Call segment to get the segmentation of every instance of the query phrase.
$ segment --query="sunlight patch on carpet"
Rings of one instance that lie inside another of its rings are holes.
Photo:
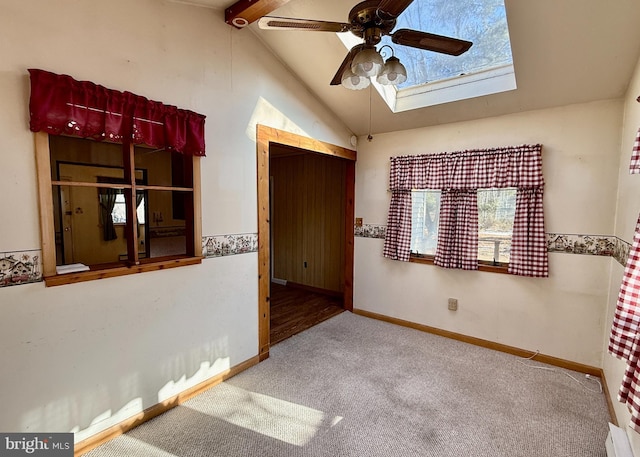
[[[297,446],[303,446],[310,442],[314,437],[327,431],[332,427],[338,424],[343,418],[339,416],[330,417],[321,411],[305,406],[249,391],[224,383],[215,388],[216,401],[208,407],[202,408],[195,404],[182,405],[232,424],[275,439]]]

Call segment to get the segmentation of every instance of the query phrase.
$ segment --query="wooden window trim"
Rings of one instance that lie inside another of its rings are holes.
[[[128,265],[116,264],[93,266],[91,271],[61,274],[56,273],[56,255],[54,214],[52,191],[52,185],[60,183],[51,179],[49,136],[46,132],[35,132],[35,146],[41,237],[43,273],[45,284],[51,286],[74,283],[150,271],[154,271],[183,266],[198,264],[202,262],[201,195],[201,176],[200,157],[192,156],[193,178],[192,188],[183,187],[175,188],[163,186],[140,186],[133,182],[120,186],[134,193],[136,189],[147,190],[169,190],[188,191],[193,193],[193,255],[164,257],[160,258],[139,260],[136,264]],[[83,185],[83,183],[72,183],[64,181],[63,185]],[[134,222],[136,216],[135,211],[129,216]],[[133,162],[133,151],[129,158]],[[137,250],[137,242],[132,248]],[[98,184],[90,187],[102,187]]]
[[[269,213],[270,204],[269,179],[270,143],[276,143],[282,146],[297,148],[324,155],[342,158],[347,160],[346,173],[345,234],[344,287],[343,297],[345,310],[353,310],[354,235],[353,222],[354,218],[355,184],[355,165],[357,157],[356,151],[328,143],[258,124],[256,130],[258,214],[258,337],[260,362],[269,357],[270,341],[270,282],[271,274],[270,255],[270,231],[271,219]]]
[[[478,267],[478,271],[482,271],[503,274],[508,274],[508,263],[502,263],[495,265],[489,262],[479,261]],[[419,255],[411,254],[409,262],[423,264],[434,265],[434,256],[428,255]]]
[[[195,257],[173,256],[172,257],[158,258],[151,260],[143,260],[137,265],[131,265],[129,266],[120,264],[108,266],[92,266],[91,268],[99,267],[97,269],[84,272],[57,274],[53,276],[45,276],[44,279],[46,286],[56,286],[61,285],[114,277],[151,271],[156,271],[190,265],[200,264],[203,257]]]

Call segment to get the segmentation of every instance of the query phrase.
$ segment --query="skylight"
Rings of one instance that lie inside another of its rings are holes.
[[[399,17],[395,29],[407,28],[472,41],[473,45],[469,51],[457,57],[394,44],[388,35],[384,37],[378,48],[388,44],[407,70],[407,81],[396,87],[373,84],[393,111],[398,112],[516,89],[504,0],[461,0],[454,2],[447,0],[415,0]],[[349,49],[360,41],[350,33],[337,34]],[[389,47],[382,50],[384,58],[390,57]]]

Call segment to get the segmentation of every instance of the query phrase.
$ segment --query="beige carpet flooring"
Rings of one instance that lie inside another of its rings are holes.
[[[176,408],[85,455],[91,457],[136,456],[186,456],[265,457],[300,456],[407,457],[603,457],[609,417],[605,399],[596,382],[586,380],[583,374],[558,369],[548,370],[529,367],[516,357],[348,313],[342,313],[273,347],[269,359]],[[531,360],[528,365],[545,366]]]

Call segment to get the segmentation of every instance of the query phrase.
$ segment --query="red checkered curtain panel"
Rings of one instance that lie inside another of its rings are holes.
[[[42,131],[54,135],[70,135],[102,141],[121,143],[126,147],[129,143],[146,145],[189,155],[205,156],[204,128],[205,116],[197,113],[147,99],[129,92],[122,92],[106,88],[88,81],[78,81],[67,75],[60,75],[37,69],[30,69],[31,93],[29,105],[30,113],[30,129],[35,132]]]
[[[543,188],[519,188],[516,192],[516,204],[512,238],[511,256],[508,269],[511,274],[534,277],[548,277],[548,263],[547,259],[548,253],[544,224],[543,205]]]
[[[411,190],[442,190],[438,246],[436,252],[436,264],[451,268],[477,269],[477,190],[492,188],[516,188],[520,203],[516,208],[513,244],[509,271],[514,274],[529,276],[548,276],[548,262],[542,205],[544,182],[542,174],[542,146],[538,144],[407,156],[391,157],[390,188],[392,195],[383,255],[394,260],[408,261],[410,257],[411,215]]]
[[[409,261],[410,253],[411,231],[411,220],[412,200],[410,191],[397,191],[392,193],[387,225],[383,255],[393,260]]]
[[[640,174],[640,128],[637,133],[632,153],[630,165],[630,174]]]
[[[630,425],[635,431],[640,432],[640,216],[636,225],[633,243],[627,261],[619,293],[610,336],[608,349],[609,353],[618,358],[627,362],[627,366],[618,395],[618,400],[627,405],[632,415]]]
[[[458,190],[446,189],[441,192],[440,215],[438,234],[438,242],[435,255],[434,264],[446,268],[453,268],[469,270],[474,270],[478,268],[478,223],[477,190]]]

